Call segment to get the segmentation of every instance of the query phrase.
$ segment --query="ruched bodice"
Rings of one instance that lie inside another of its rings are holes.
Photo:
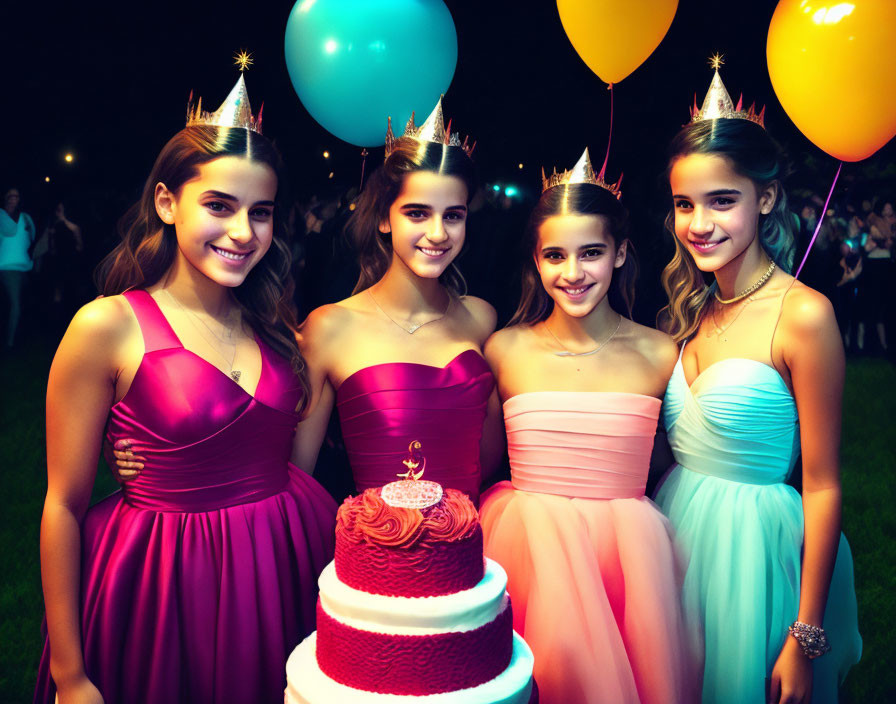
[[[160,511],[204,511],[261,499],[282,490],[287,482],[287,463],[298,417],[296,410],[302,390],[288,363],[256,337],[262,360],[262,371],[254,397],[209,362],[184,349],[150,295],[142,290],[124,294],[142,320],[145,354],[126,396],[112,408],[106,430],[107,448],[120,438],[131,438],[146,460],[144,469],[136,479],[123,485],[124,500],[136,507]]]
[[[337,390],[337,405],[344,439],[357,491],[379,486],[394,480],[403,469],[401,462],[407,457],[409,443],[415,440],[421,441],[426,462],[426,478],[465,492],[477,503],[481,474],[479,457],[483,423],[494,382],[489,366],[476,350],[467,350],[457,356],[443,368],[420,364],[400,362],[375,365],[361,369],[347,378]]]
[[[513,486],[521,490],[583,498],[603,499],[641,497],[644,493],[661,404],[657,398],[627,393],[563,392],[529,392],[512,397],[503,405]]]
[[[705,368],[689,389],[680,360],[675,368],[665,397],[663,417],[670,444],[677,462],[690,471],[746,483],[771,484],[786,481],[800,453],[799,425],[795,402],[780,374],[767,364],[744,358],[727,358]]]

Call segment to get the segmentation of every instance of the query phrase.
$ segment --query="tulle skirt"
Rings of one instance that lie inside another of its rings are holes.
[[[638,703],[693,702],[700,667],[688,649],[680,602],[682,568],[674,552],[669,524],[648,498],[583,499],[515,490],[509,482],[501,482],[484,495],[480,512],[485,538],[485,554],[503,565],[508,574],[515,629],[524,636],[535,656],[535,674],[542,704]]]
[[[150,511],[129,506],[118,491],[90,509],[82,526],[81,629],[87,675],[100,691],[106,703],[282,703],[288,653],[314,629],[318,574],[333,557],[335,502],[314,479],[292,466],[285,490],[262,500],[206,512],[190,513]],[[56,694],[49,670],[49,643],[44,644],[34,702],[52,703]]]
[[[692,646],[704,650],[703,702],[765,702],[765,686],[787,635],[787,627],[798,617],[803,517],[800,497],[792,487],[782,483],[766,485],[743,483],[693,472],[679,466],[675,467],[657,493],[656,501],[670,520],[688,565],[683,588],[683,603]],[[837,702],[837,688],[861,654],[862,644],[858,629],[851,551],[842,534],[823,624],[833,651],[813,661],[813,702]]]

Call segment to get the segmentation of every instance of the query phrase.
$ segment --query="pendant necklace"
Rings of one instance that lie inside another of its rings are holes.
[[[403,325],[390,316],[379,304],[374,297],[370,289],[367,289],[367,293],[376,307],[381,313],[398,327],[408,334],[412,335],[420,328],[439,321],[446,317],[451,307],[453,299],[449,292],[448,296],[449,300],[444,312],[436,318],[424,322],[419,324],[411,324],[409,328]]]
[[[713,296],[717,302],[723,306],[746,300],[740,307],[732,319],[723,327],[719,326],[716,316],[715,304],[711,311],[712,322],[717,339],[721,339],[722,342],[727,342],[727,337],[722,338],[722,335],[734,324],[748,304],[753,300],[752,295],[768,282],[776,267],[774,260],[770,260],[770,263],[765,271],[753,284],[743,291],[730,299],[724,299],[719,295],[718,284]]]
[[[622,316],[619,314],[617,325],[615,329],[607,339],[601,343],[594,349],[584,352],[574,352],[567,349],[553,333],[548,326],[546,321],[543,322],[544,327],[555,341],[562,349],[562,351],[553,351],[554,355],[562,357],[577,357],[590,356],[598,353],[613,339],[621,326]]]
[[[196,318],[214,338],[225,345],[229,345],[233,347],[233,352],[229,361],[226,357],[214,344],[209,345],[228,366],[229,370],[228,374],[232,380],[238,383],[241,376],[241,371],[233,369],[236,352],[236,344],[233,340],[233,335],[236,324],[233,327],[227,328],[222,325],[226,331],[226,339],[222,339],[209,325],[198,316],[186,307],[165,288],[161,290],[186,314],[188,319],[200,335],[208,342],[210,342],[207,336],[192,319]]]

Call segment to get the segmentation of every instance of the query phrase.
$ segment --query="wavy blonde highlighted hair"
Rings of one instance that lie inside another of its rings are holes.
[[[780,147],[762,127],[750,121],[741,119],[714,119],[689,124],[679,131],[670,145],[667,175],[677,160],[691,154],[713,154],[724,158],[735,172],[753,182],[759,192],[772,184],[778,184],[777,196],[771,212],[760,216],[758,237],[763,250],[783,270],[789,272],[792,268],[794,253],[794,233],[796,216],[788,210],[786,195],[781,184],[789,170],[785,155]],[[674,210],[667,215],[665,227],[673,235],[675,254],[662,273],[661,280],[669,302],[658,314],[658,323],[678,342],[689,339],[699,327],[716,284],[708,285],[692,256],[674,234]]]

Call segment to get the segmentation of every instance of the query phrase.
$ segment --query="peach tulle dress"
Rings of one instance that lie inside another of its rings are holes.
[[[514,613],[514,627],[531,645],[542,704],[627,703],[663,704],[694,701],[700,667],[688,649],[680,602],[683,568],[673,548],[670,524],[644,493],[652,447],[661,406],[659,399],[638,394],[609,392],[530,392],[511,397],[504,405],[512,481],[497,484],[483,496],[480,512],[485,538],[485,555],[505,566]]]

